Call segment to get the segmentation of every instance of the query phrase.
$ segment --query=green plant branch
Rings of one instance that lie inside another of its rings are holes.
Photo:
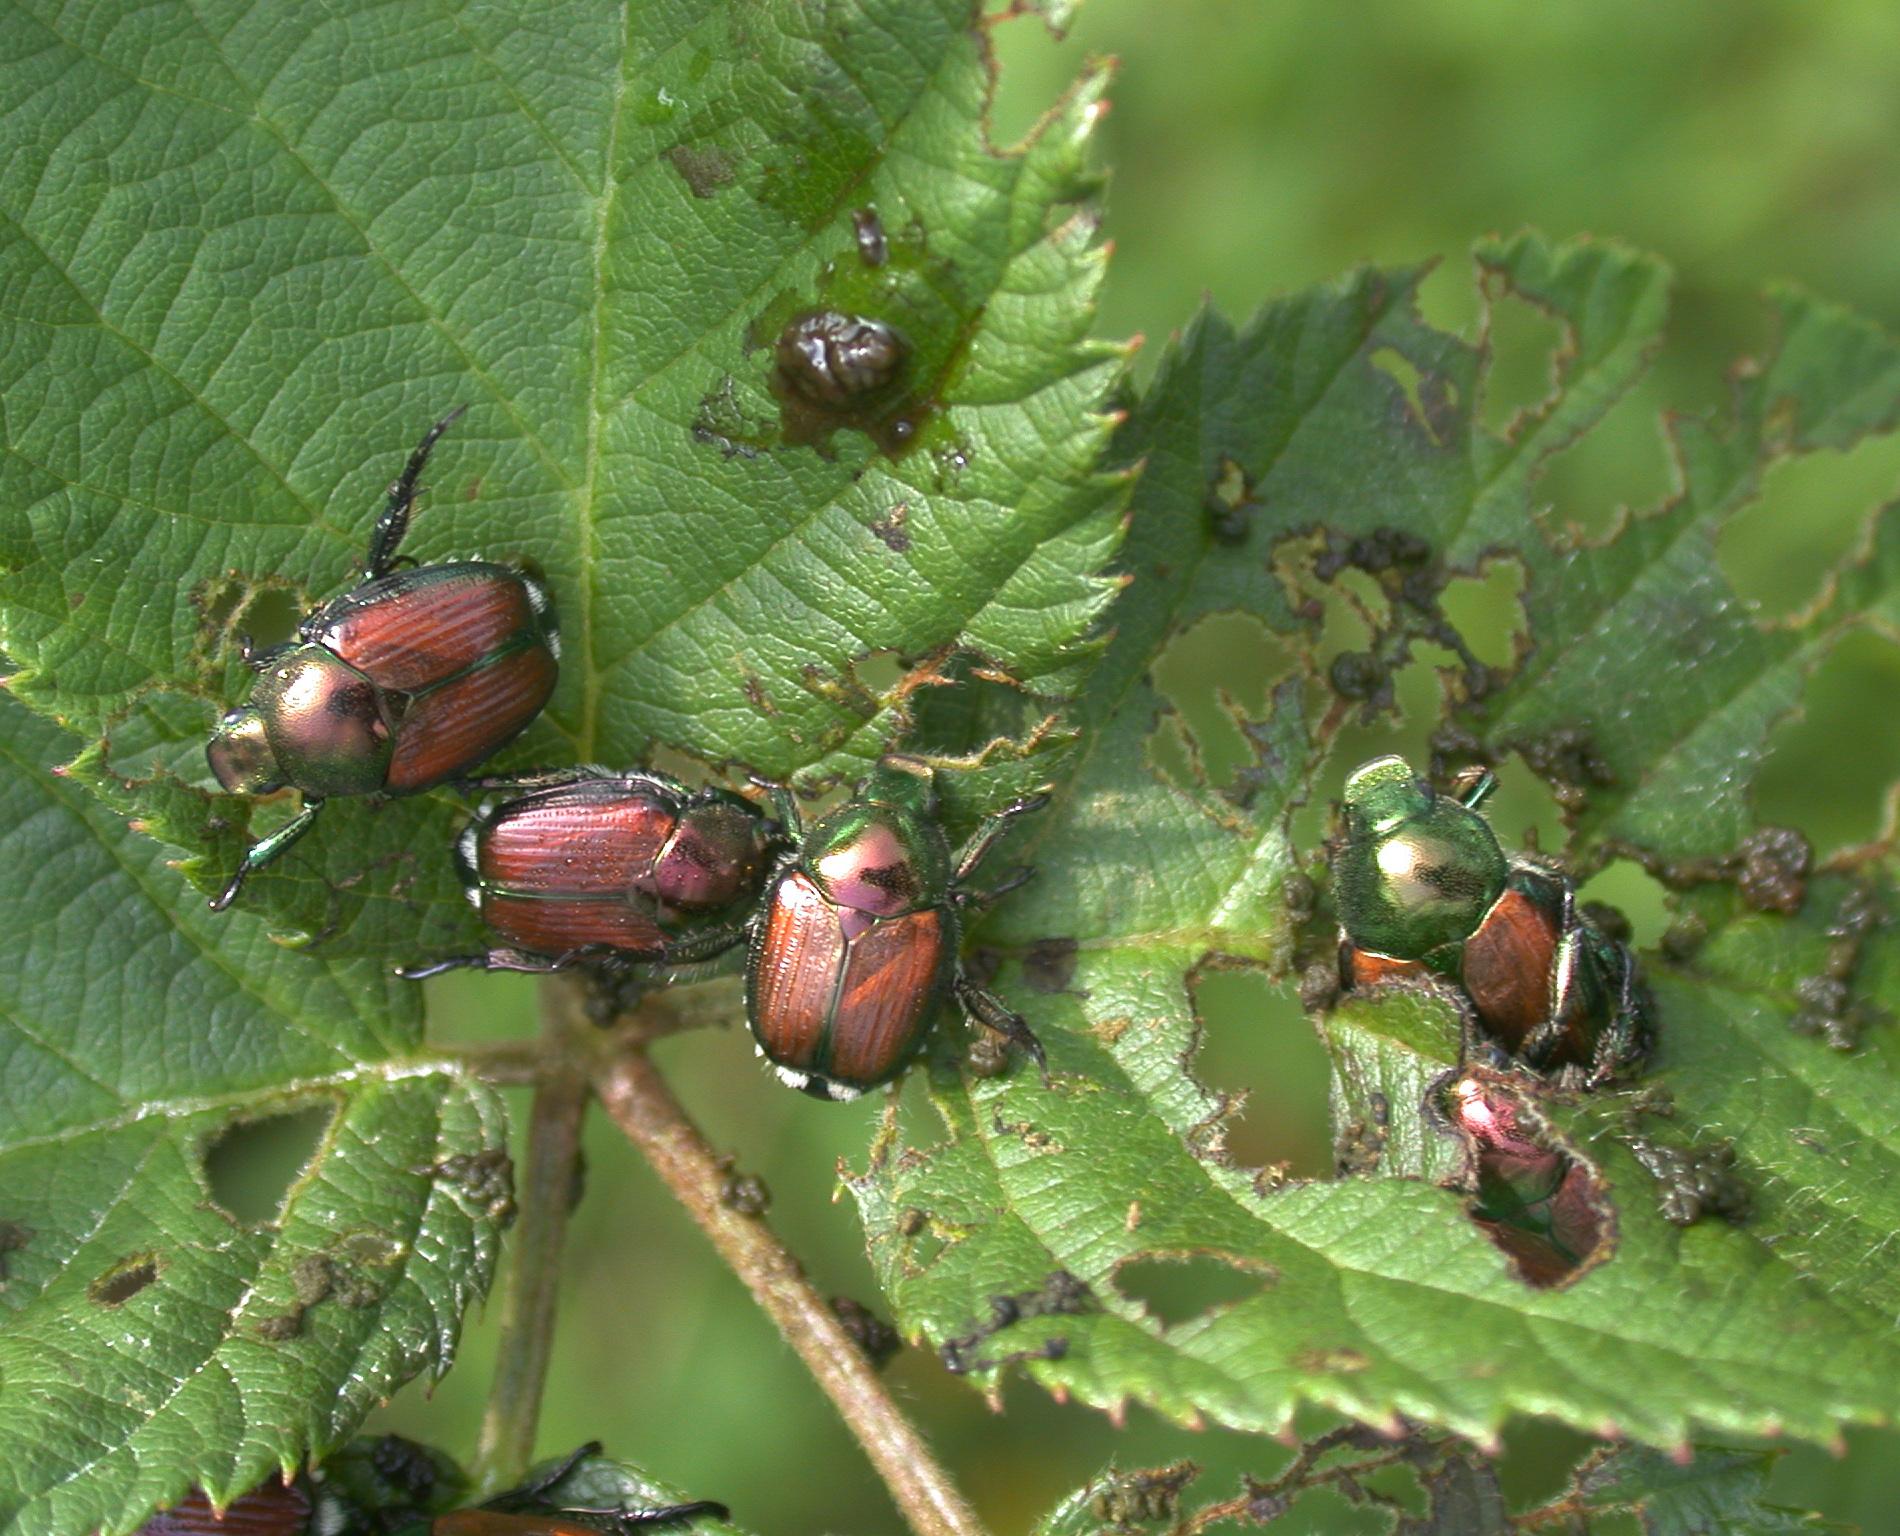
[[[560,1263],[580,1155],[580,1135],[590,1095],[583,1063],[588,1022],[582,1013],[580,988],[564,978],[550,978],[541,988],[542,1035],[530,1060],[536,1085],[530,1116],[526,1176],[519,1193],[521,1216],[511,1243],[512,1256],[497,1363],[471,1469],[476,1488],[485,1496],[519,1484],[531,1462],[551,1348],[561,1270]]]
[[[760,1218],[735,1211],[722,1198],[730,1170],[687,1115],[646,1052],[635,1028],[596,1085],[601,1103],[777,1325],[846,1422],[917,1536],[984,1536],[977,1517],[822,1296],[807,1279],[800,1264]]]

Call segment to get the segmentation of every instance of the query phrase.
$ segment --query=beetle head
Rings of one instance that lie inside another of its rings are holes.
[[[247,705],[229,711],[214,728],[206,749],[208,765],[223,790],[230,794],[263,795],[283,787],[286,782],[266,736],[263,719],[255,707]]]

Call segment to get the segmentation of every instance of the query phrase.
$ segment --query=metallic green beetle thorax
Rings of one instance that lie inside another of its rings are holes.
[[[1334,861],[1335,893],[1340,921],[1354,945],[1400,959],[1423,959],[1445,946],[1459,943],[1475,931],[1506,886],[1508,863],[1487,823],[1475,810],[1432,791],[1400,758],[1386,756],[1365,765],[1350,778],[1345,789],[1347,842]]]
[[[394,723],[386,716],[384,693],[368,678],[322,646],[306,644],[290,648],[272,661],[253,690],[251,705],[261,717],[273,755],[287,781],[311,798],[372,793],[383,787],[394,748]]]

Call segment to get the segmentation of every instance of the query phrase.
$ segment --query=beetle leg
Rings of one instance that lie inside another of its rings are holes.
[[[960,974],[953,984],[956,997],[968,1015],[981,1025],[1000,1035],[1035,1061],[1046,1085],[1050,1077],[1044,1047],[1022,1017],[1002,1003],[1001,999]]]
[[[565,1515],[583,1515],[599,1518],[622,1530],[643,1526],[677,1522],[703,1517],[725,1521],[731,1516],[728,1507],[716,1501],[695,1501],[650,1509],[570,1508],[559,1511]]]
[[[1018,866],[997,884],[984,890],[967,889],[957,886],[952,886],[950,898],[959,908],[967,910],[981,910],[1035,878],[1037,871],[1033,866]]]
[[[1010,822],[1019,816],[1043,809],[1051,799],[1050,791],[1042,791],[1017,799],[984,819],[957,855],[953,883],[960,883],[971,875],[987,856]]]
[[[1499,788],[1496,773],[1487,766],[1463,773],[1453,787],[1453,798],[1466,809],[1476,811]]]
[[[315,821],[323,801],[307,801],[298,815],[276,831],[250,846],[228,884],[219,895],[209,901],[211,910],[220,912],[228,908],[249,875],[277,859],[305,833]]]
[[[462,778],[453,781],[453,788],[466,793],[501,792],[515,794],[613,776],[605,770],[589,765],[578,766],[528,775],[502,775]]]
[[[747,777],[752,786],[765,792],[772,802],[774,816],[789,839],[795,843],[802,839],[803,831],[802,814],[790,786],[749,772]]]
[[[412,453],[401,476],[389,487],[386,504],[373,529],[365,568],[368,578],[375,579],[387,575],[394,569],[398,549],[407,532],[420,476],[435,443],[447,428],[468,409],[465,405],[456,408],[431,428]]]
[[[602,1449],[601,1441],[595,1440],[582,1445],[531,1481],[509,1491],[484,1507],[498,1503],[532,1500],[559,1485],[585,1460],[600,1453]],[[592,1511],[573,1510],[578,1513]]]

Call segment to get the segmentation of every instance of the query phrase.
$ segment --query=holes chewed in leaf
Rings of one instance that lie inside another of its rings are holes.
[[[1619,942],[1646,949],[1656,946],[1672,920],[1664,886],[1631,860],[1615,860],[1584,883],[1578,890],[1579,909],[1598,931]]]
[[[1468,1210],[1472,1220],[1506,1256],[1516,1276],[1535,1288],[1552,1288],[1570,1283],[1586,1268],[1608,1257],[1614,1242],[1614,1218],[1601,1182],[1590,1165],[1566,1151],[1534,1117],[1523,1096],[1500,1077],[1472,1072],[1456,1078],[1442,1091],[1441,1110],[1472,1151],[1475,1190]]]
[[[262,1118],[233,1120],[205,1144],[203,1156],[204,1175],[215,1203],[234,1220],[244,1225],[258,1225],[275,1220],[292,1185],[311,1161],[335,1113],[335,1106],[326,1103],[305,1106]]]
[[[1271,1267],[1242,1256],[1214,1250],[1144,1252],[1120,1263],[1114,1271],[1113,1284],[1122,1295],[1136,1302],[1168,1328],[1238,1306],[1273,1284],[1277,1277]]]
[[[1553,360],[1565,339],[1562,327],[1534,304],[1503,296],[1489,305],[1485,338],[1489,352],[1480,389],[1479,416],[1485,429],[1508,436],[1521,416],[1542,406],[1554,391]]]
[[[89,1288],[89,1297],[100,1306],[114,1307],[122,1304],[157,1280],[160,1266],[157,1254],[146,1253],[125,1258],[95,1279]]]

